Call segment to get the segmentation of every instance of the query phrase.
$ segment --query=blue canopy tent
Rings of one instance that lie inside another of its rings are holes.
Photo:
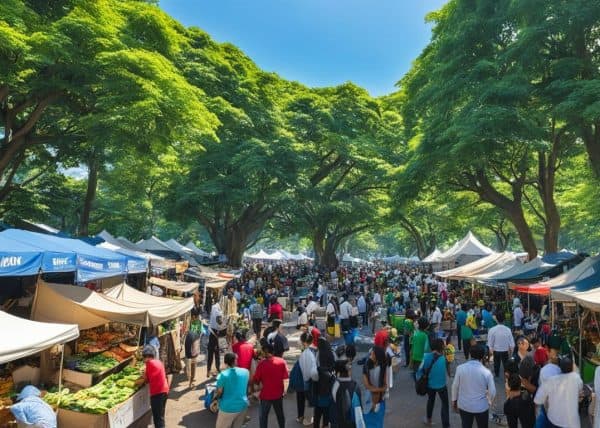
[[[71,272],[76,270],[76,253],[72,251],[47,251],[43,248],[38,246],[29,244],[0,235],[0,276],[23,276],[36,275],[41,272],[48,273]]]
[[[128,257],[108,250],[95,247],[77,239],[64,238],[16,229],[8,229],[0,233],[0,236],[44,249],[45,251],[62,252],[70,252],[76,254],[76,281],[81,283],[94,280],[122,275],[123,276],[127,274]]]

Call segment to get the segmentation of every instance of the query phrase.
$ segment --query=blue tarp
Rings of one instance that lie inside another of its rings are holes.
[[[45,251],[62,252],[71,252],[76,254],[76,282],[85,282],[103,278],[122,275],[126,275],[127,271],[127,257],[105,249],[95,247],[85,243],[77,239],[64,238],[16,229],[8,229],[0,233],[1,236],[44,249]]]
[[[512,276],[509,278],[503,278],[499,281],[503,281],[512,280],[510,281],[519,280],[532,280],[537,278],[544,277],[546,272],[549,272],[557,267],[554,265],[548,265],[544,266],[539,266],[528,271]]]
[[[47,251],[43,248],[39,246],[29,244],[0,235],[0,276],[20,276],[35,275],[41,272],[53,273],[60,272],[70,272],[76,270],[76,253],[72,251],[60,251],[56,249],[52,251]]]
[[[556,253],[550,253],[546,254],[542,257],[542,261],[546,263],[555,265],[561,263],[565,262],[577,257],[577,254],[573,253],[569,251],[561,251]]]

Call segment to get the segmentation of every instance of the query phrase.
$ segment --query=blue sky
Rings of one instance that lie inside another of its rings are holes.
[[[366,88],[373,95],[383,95],[393,91],[395,83],[409,70],[411,63],[428,43],[430,36],[430,26],[424,23],[425,14],[442,6],[447,0],[207,0],[160,0],[160,6],[167,12],[186,26],[197,26],[208,32],[216,41],[234,43],[254,60],[264,70],[273,71],[287,79],[296,80],[310,86],[331,86],[350,80]]]

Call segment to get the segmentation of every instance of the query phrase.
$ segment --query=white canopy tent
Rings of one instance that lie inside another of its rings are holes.
[[[211,254],[199,248],[191,241],[190,241],[184,246],[190,249],[197,255],[203,257],[211,257]]]
[[[465,279],[473,277],[479,274],[483,274],[487,272],[494,272],[509,264],[512,268],[512,263],[516,262],[516,257],[514,253],[508,252],[504,252],[502,253],[494,253],[462,266],[448,270],[437,272],[435,272],[435,275],[449,279]]]
[[[138,256],[144,258],[148,260],[152,260],[156,261],[160,260],[164,260],[164,258],[160,256],[150,253],[143,251],[143,250],[124,238],[114,238],[108,231],[104,230],[95,236],[99,237],[105,241],[105,242],[97,245],[97,246],[115,251],[117,247],[118,248],[129,251]]]
[[[172,238],[164,242],[165,244],[166,245],[174,251],[180,253],[189,255],[193,255],[195,253],[192,249],[182,245],[178,242]]]
[[[36,354],[55,345],[64,343],[79,338],[79,330],[77,325],[73,324],[66,324],[46,323],[33,321],[13,316],[0,310],[0,325],[3,327],[0,331],[0,364],[2,364],[32,355]]]
[[[449,249],[438,256],[438,261],[445,262],[456,260],[462,257],[472,257],[481,258],[495,253],[492,249],[482,244],[474,235],[470,230],[465,237],[456,243]]]
[[[433,263],[437,262],[439,257],[439,256],[443,253],[436,248],[435,247],[434,251],[422,260],[423,263]]]
[[[109,289],[104,290],[103,294],[110,297],[127,306],[142,308],[147,309],[150,321],[153,325],[157,325],[165,321],[177,318],[182,315],[190,311],[193,306],[193,298],[188,298],[184,300],[175,300],[167,298],[153,296],[135,289],[123,283]]]
[[[508,279],[518,276],[522,274],[542,268],[546,267],[550,267],[554,266],[543,262],[541,257],[538,256],[534,259],[526,263],[516,264],[509,269],[489,275],[485,280],[490,281],[502,282]]]

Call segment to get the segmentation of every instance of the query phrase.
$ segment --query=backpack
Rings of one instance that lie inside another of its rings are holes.
[[[263,310],[262,305],[256,303],[252,305],[251,304],[250,310],[252,319],[262,319],[263,317]]]
[[[433,358],[432,362],[428,368],[423,368],[423,373],[421,377],[415,382],[415,388],[417,395],[423,396],[427,394],[429,373],[436,362],[440,355],[436,354]]]
[[[300,391],[304,391],[305,387],[304,386],[304,381],[302,372],[298,361],[296,361],[291,371],[290,372],[289,377],[288,392]]]
[[[339,386],[336,393],[335,402],[335,411],[336,427],[341,428],[360,428],[365,426],[362,413],[360,390],[355,381],[345,381],[341,382],[337,380]]]

